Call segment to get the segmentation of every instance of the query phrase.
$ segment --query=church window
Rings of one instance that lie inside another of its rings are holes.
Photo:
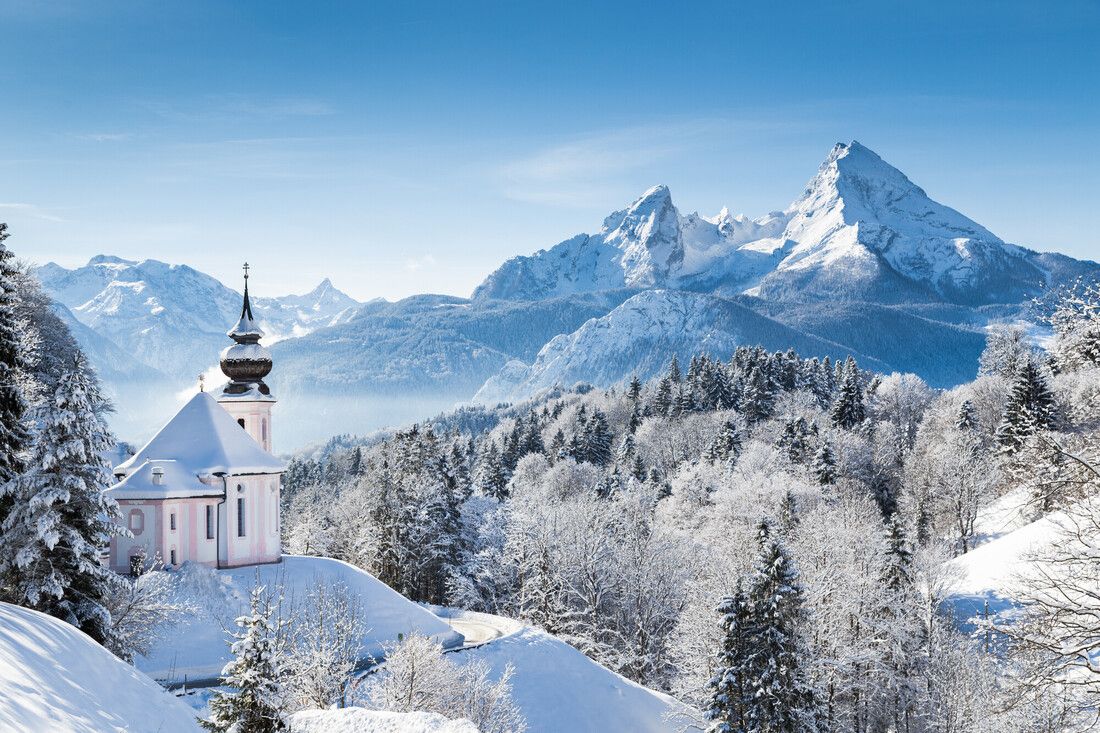
[[[141,535],[144,528],[144,513],[139,509],[136,508],[131,510],[128,520],[128,525],[131,532],[135,535]]]
[[[175,548],[170,551],[170,564],[174,566],[177,564],[177,554]]]
[[[174,532],[177,528],[176,515],[175,511],[170,514],[170,530]]]
[[[246,427],[244,418],[239,418],[237,421],[241,428],[243,429]]]
[[[267,433],[267,423],[266,418],[261,420],[261,427],[262,441],[266,444],[268,438]]]
[[[237,537],[245,537],[245,499],[242,497],[237,499]]]
[[[210,540],[214,539],[214,511],[215,507],[212,505],[206,505],[206,538]]]

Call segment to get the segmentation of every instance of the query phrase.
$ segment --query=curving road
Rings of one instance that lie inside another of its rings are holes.
[[[479,646],[501,637],[505,634],[505,630],[492,625],[483,620],[468,618],[444,618],[443,620],[464,637],[465,641],[463,646],[455,650]]]

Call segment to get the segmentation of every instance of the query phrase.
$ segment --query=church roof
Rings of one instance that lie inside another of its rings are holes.
[[[130,474],[152,460],[171,460],[179,464],[180,468],[195,476],[204,476],[222,473],[233,475],[282,473],[285,468],[283,463],[260,446],[209,393],[199,392],[136,454],[115,468],[115,474]]]
[[[197,475],[183,467],[177,460],[147,460],[137,467],[123,479],[106,491],[114,500],[137,499],[172,499],[170,498],[221,496],[224,488],[221,481],[216,479],[214,484],[203,483]],[[154,472],[159,472],[162,477],[158,483]]]

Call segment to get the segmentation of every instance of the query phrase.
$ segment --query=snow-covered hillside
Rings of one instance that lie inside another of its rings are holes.
[[[113,655],[73,626],[45,614],[0,602],[0,730],[32,732],[61,731],[68,733],[105,733],[111,731],[137,733],[196,733],[201,730],[191,710],[166,692],[150,679]]]
[[[174,598],[195,610],[187,618],[162,633],[152,652],[135,660],[135,666],[157,680],[173,682],[217,677],[230,657],[227,630],[233,629],[233,619],[248,608],[249,591],[258,584],[271,589],[282,588],[285,602],[308,614],[310,592],[318,582],[334,587],[344,587],[367,616],[368,627],[362,641],[362,656],[379,655],[383,645],[414,632],[435,638],[446,647],[459,645],[463,639],[443,621],[420,606],[409,601],[364,571],[337,560],[284,555],[282,563],[216,571],[188,565],[178,571],[179,582],[174,585]]]
[[[488,665],[494,678],[498,678],[509,664],[513,666],[512,697],[526,718],[529,733],[632,731],[639,733],[671,733],[682,729],[684,721],[679,716],[686,710],[672,698],[632,682],[598,664],[573,647],[541,630],[524,626],[508,619],[499,619],[512,627],[504,637],[478,647],[455,654],[455,661],[461,664],[480,662]],[[486,618],[486,614],[469,614],[475,618]]]

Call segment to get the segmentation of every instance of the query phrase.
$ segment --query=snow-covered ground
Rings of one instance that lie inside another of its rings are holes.
[[[452,658],[456,663],[463,664],[480,661],[488,665],[494,678],[498,678],[509,663],[515,670],[512,680],[513,699],[526,717],[529,733],[583,733],[589,731],[631,731],[635,733],[677,732],[682,727],[672,716],[684,709],[673,698],[636,684],[596,663],[574,648],[541,630],[525,626],[514,620],[486,614],[450,611],[451,621],[458,626],[464,623],[494,630],[500,635],[478,646],[455,652]]]
[[[195,733],[200,730],[191,709],[164,691],[150,679],[116,657],[74,627],[49,615],[0,602],[0,730],[32,733],[51,731],[102,733],[113,731],[137,733]]]
[[[1026,494],[1018,490],[1009,493],[981,511],[975,524],[975,538],[980,544],[969,552],[949,561],[948,566],[955,575],[949,601],[957,620],[965,625],[966,620],[987,611],[994,616],[1011,610],[1021,591],[1022,574],[1034,566],[1033,554],[1048,546],[1065,527],[1066,516],[1062,511],[1035,518],[1026,504]]]
[[[216,678],[229,658],[228,632],[234,630],[233,619],[247,609],[249,591],[256,585],[283,589],[284,601],[300,611],[309,607],[309,594],[319,581],[331,586],[344,586],[365,614],[367,630],[363,638],[362,657],[379,656],[384,645],[415,632],[434,638],[447,648],[463,643],[462,636],[426,609],[408,600],[369,574],[348,564],[332,559],[284,555],[282,563],[215,571],[200,567],[185,567],[180,570],[180,581],[176,591],[178,598],[194,607],[195,611],[180,623],[164,630],[152,653],[136,660],[136,667],[158,680],[174,683]]]
[[[450,720],[440,715],[427,713],[394,713],[368,710],[361,708],[352,707],[343,709],[304,711],[293,715],[289,721],[291,733],[478,733],[478,729],[468,720]]]

